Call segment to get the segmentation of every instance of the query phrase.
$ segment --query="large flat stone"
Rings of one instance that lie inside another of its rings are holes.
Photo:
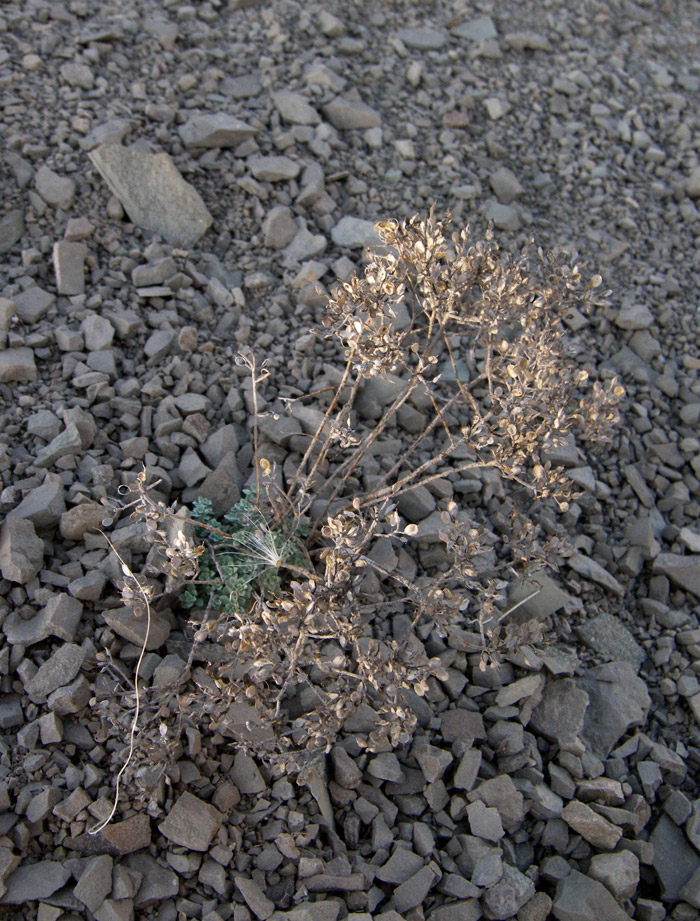
[[[608,890],[599,882],[573,869],[565,878],[558,883],[552,909],[553,914],[558,921],[630,921],[630,917],[620,906]]]
[[[618,741],[630,728],[644,724],[651,702],[646,685],[636,674],[634,667],[625,661],[607,663],[589,670],[575,684],[588,695],[589,705],[585,715],[583,734],[585,740],[599,757],[606,758]]]
[[[700,598],[700,555],[684,555],[669,553],[660,553],[653,562],[653,573],[666,575],[676,586],[695,595]]]
[[[115,144],[105,144],[90,152],[90,159],[105,180],[111,191],[119,200],[132,221],[140,227],[162,235],[172,245],[192,247],[210,227],[213,219],[197,191],[183,179],[171,158],[165,153],[154,154]]]

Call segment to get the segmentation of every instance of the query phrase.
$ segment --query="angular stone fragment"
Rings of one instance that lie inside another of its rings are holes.
[[[87,833],[71,839],[66,839],[63,845],[84,855],[107,854],[113,856],[127,855],[148,847],[151,841],[151,823],[149,817],[145,814],[141,813],[120,822],[116,822],[107,826],[95,835],[91,835]]]
[[[651,702],[645,682],[638,678],[633,667],[627,661],[608,663],[589,670],[576,681],[577,687],[589,697],[589,705],[584,719],[583,736],[598,757],[606,758],[623,734],[633,727],[644,724]]]
[[[52,207],[68,210],[73,203],[75,195],[76,185],[73,179],[61,176],[50,169],[46,165],[42,165],[37,172],[35,178],[35,183],[37,191],[43,200]]]
[[[92,858],[84,869],[73,891],[74,896],[79,899],[94,915],[112,890],[112,879],[113,859],[108,854]]]
[[[632,634],[617,617],[607,613],[603,613],[592,619],[585,622],[576,628],[576,633],[588,646],[610,661],[616,661],[621,660],[629,662],[637,673],[646,656],[644,650],[637,642]]]
[[[298,93],[286,91],[281,91],[273,94],[273,102],[283,120],[297,125],[317,125],[321,120],[317,111],[310,103],[308,98]]]
[[[10,613],[3,623],[2,628],[10,644],[32,645],[42,641],[52,634],[72,643],[83,608],[82,604],[65,593],[60,593],[52,597],[38,614],[29,620],[24,620],[14,611]]]
[[[84,676],[80,675],[73,681],[64,687],[57,688],[48,697],[47,704],[50,709],[60,716],[64,716],[78,712],[86,706],[90,699],[92,693],[91,688]]]
[[[87,254],[87,246],[83,243],[63,240],[54,244],[53,251],[53,262],[57,285],[57,290],[60,295],[72,296],[84,293],[85,287],[84,265]]]
[[[522,194],[524,189],[511,169],[505,167],[501,167],[492,173],[489,178],[491,186],[499,201],[505,204],[509,204]]]
[[[431,866],[425,866],[410,878],[395,889],[393,893],[393,903],[396,911],[402,914],[423,904],[432,888],[436,883],[438,878]]]
[[[381,116],[378,112],[362,102],[349,100],[337,97],[324,107],[324,113],[335,129],[344,130],[363,129],[381,126]]]
[[[192,186],[183,179],[170,157],[164,153],[154,154],[115,144],[104,144],[89,153],[91,160],[106,182],[112,192],[119,200],[132,221],[142,228],[162,234],[171,245],[192,247],[209,228],[213,220],[202,199]]]
[[[577,573],[609,590],[620,597],[625,593],[625,588],[598,563],[580,552],[576,552],[569,557],[567,561],[569,566]]]
[[[57,861],[44,861],[37,863],[24,865],[15,870],[8,878],[5,883],[7,890],[0,900],[1,904],[22,904],[49,898],[68,881],[71,875],[70,870]]]
[[[516,788],[510,776],[506,775],[501,775],[492,779],[484,781],[475,789],[469,793],[468,798],[470,802],[480,800],[490,807],[494,807],[500,815],[504,829],[511,834],[518,829],[524,818],[524,800],[522,795]]]
[[[137,910],[178,895],[179,883],[177,875],[168,867],[164,866],[148,854],[149,853],[128,856],[125,865],[143,876],[134,900],[134,906]]]
[[[653,562],[653,573],[665,575],[676,585],[683,590],[691,593],[700,598],[700,555],[682,555],[670,553],[660,553]]]
[[[646,329],[652,325],[654,318],[650,310],[645,305],[639,304],[630,304],[622,306],[614,322],[619,328],[627,330],[639,330]]]
[[[261,181],[274,182],[289,180],[296,178],[302,169],[299,162],[288,157],[282,156],[256,156],[250,158],[247,162],[248,167],[255,178]]]
[[[262,225],[265,246],[276,250],[282,249],[291,243],[297,232],[298,228],[290,208],[283,205],[277,205],[267,214]]]
[[[104,507],[92,502],[85,502],[68,510],[61,515],[59,531],[62,537],[68,540],[77,541],[82,540],[86,532],[94,529],[103,527],[103,522],[106,516],[106,511]]]
[[[24,584],[32,580],[42,568],[44,553],[44,541],[37,537],[32,521],[12,516],[6,519],[0,527],[0,571],[3,577],[9,581]]]
[[[572,828],[593,846],[601,849],[612,850],[622,835],[622,829],[610,822],[587,805],[573,800],[564,809],[561,814],[561,818]]]
[[[603,884],[619,902],[632,898],[635,893],[640,880],[639,861],[636,855],[627,849],[616,853],[595,855],[591,860],[589,871],[589,875]]]
[[[451,34],[460,38],[464,38],[477,42],[486,41],[497,38],[497,31],[493,19],[489,16],[482,16],[459,24],[451,29]]]
[[[208,148],[220,148],[237,146],[255,135],[257,130],[239,119],[226,113],[209,113],[193,116],[183,125],[179,129],[180,136],[185,146],[189,148],[203,147]]]
[[[55,301],[55,296],[37,285],[32,285],[14,296],[14,301],[16,314],[24,323],[33,324],[44,317]]]
[[[103,611],[102,615],[108,624],[114,632],[136,645],[141,646],[146,638],[147,623],[145,617],[137,619],[132,611],[127,607]],[[157,611],[151,611],[151,619],[146,650],[156,650],[165,642],[170,633],[170,625],[165,617]]]
[[[397,33],[400,40],[409,48],[420,50],[438,50],[444,47],[447,41],[447,36],[442,32],[429,27],[402,28]]]
[[[247,879],[243,877],[236,877],[236,884],[244,899],[249,908],[260,921],[266,921],[272,915],[275,910],[275,904],[268,899],[255,881],[251,879]]]
[[[535,887],[533,882],[516,868],[504,863],[503,870],[503,875],[499,882],[487,889],[483,899],[490,918],[500,921],[513,918],[518,912],[532,897],[535,893]]]
[[[558,883],[552,909],[554,916],[560,921],[630,921],[630,917],[618,904],[608,890],[599,882],[573,869],[565,878]]]
[[[533,712],[530,721],[530,726],[547,739],[561,743],[575,740],[582,732],[586,710],[589,703],[588,695],[577,687],[571,679],[567,678],[550,682],[545,688],[542,700]]]
[[[424,859],[407,848],[398,846],[395,849],[391,856],[382,866],[377,869],[376,878],[383,882],[395,885],[399,885],[407,880],[421,869],[424,865]]]
[[[381,244],[381,238],[375,228],[374,222],[350,216],[344,216],[331,231],[331,236],[336,245],[346,248],[355,249],[360,249],[366,246],[375,246]]]
[[[73,644],[64,644],[52,654],[46,662],[42,664],[34,676],[25,683],[25,691],[33,702],[37,704],[43,703],[52,691],[69,684],[76,677],[85,657],[85,652],[80,646]]]
[[[33,349],[25,347],[0,351],[0,383],[25,382],[37,380],[37,371]]]
[[[216,808],[188,792],[184,792],[178,799],[171,808],[166,817],[159,825],[160,833],[178,845],[197,851],[207,851],[225,817]]]
[[[63,481],[57,473],[47,473],[46,478],[42,484],[32,489],[12,511],[12,518],[25,518],[32,522],[35,528],[52,528],[56,526],[67,507],[63,497],[64,491]]]
[[[649,839],[653,847],[652,865],[658,876],[661,887],[661,896],[665,902],[676,903],[679,899],[681,889],[700,868],[700,856],[688,842],[684,834],[665,813],[655,826]]]
[[[0,222],[0,254],[3,254],[11,250],[14,245],[20,240],[25,231],[24,213],[18,209],[13,209],[3,216]]]

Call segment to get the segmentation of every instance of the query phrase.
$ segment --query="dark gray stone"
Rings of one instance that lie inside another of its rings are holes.
[[[560,921],[630,921],[630,917],[619,905],[609,891],[599,882],[573,869],[565,878],[558,883],[552,909],[554,916]]]
[[[575,682],[579,689],[588,695],[589,705],[585,715],[583,736],[597,756],[605,759],[621,737],[631,728],[645,723],[651,702],[645,682],[636,676],[634,667],[624,660],[605,664],[589,670]]]

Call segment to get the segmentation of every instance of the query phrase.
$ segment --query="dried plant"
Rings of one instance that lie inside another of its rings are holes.
[[[329,300],[322,334],[341,342],[346,363],[317,428],[287,483],[264,457],[258,425],[258,389],[269,373],[248,353],[239,359],[251,372],[256,489],[219,521],[202,501],[187,515],[151,499],[144,474],[138,480],[136,514],[145,517],[159,550],[168,592],[180,585],[184,605],[192,608],[195,648],[190,658],[195,689],[180,703],[192,719],[277,765],[302,770],[327,750],[364,704],[372,727],[358,736],[358,744],[381,751],[409,740],[416,721],[404,692],[426,694],[432,680],[446,680],[441,659],[428,657],[416,634],[445,636],[456,630],[486,658],[532,637],[508,624],[507,589],[514,576],[530,575],[548,556],[522,496],[565,510],[571,498],[566,473],[547,457],[576,428],[587,439],[605,439],[615,427],[622,388],[612,379],[604,385],[578,364],[564,320],[573,308],[585,314],[610,292],[596,296],[600,276],[585,281],[578,267],[561,254],[547,255],[532,245],[516,256],[501,250],[492,234],[476,242],[467,230],[447,236],[449,218],[439,221],[432,212],[428,218],[378,224],[385,250],[371,258],[361,276],[337,287]],[[423,537],[422,525],[403,523],[396,504],[411,490],[445,478],[456,479],[467,472],[513,486],[509,512],[493,531],[487,514],[451,501],[439,512],[438,536],[445,548],[440,567],[419,566],[415,576],[377,562],[371,550],[380,537],[412,552]],[[384,468],[366,478],[363,468],[408,406],[419,406],[425,424]],[[373,380],[390,376],[394,396],[372,425],[358,417],[357,404]],[[384,627],[387,610],[410,615],[405,637],[391,638]]]

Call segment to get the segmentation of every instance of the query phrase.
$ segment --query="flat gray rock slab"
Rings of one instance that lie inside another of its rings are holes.
[[[54,861],[43,861],[38,863],[21,866],[10,875],[5,883],[7,890],[0,900],[1,904],[23,904],[27,902],[40,900],[48,898],[65,884],[71,878],[71,871],[58,862]]]
[[[184,792],[174,804],[166,817],[159,825],[159,831],[174,843],[194,851],[206,851],[210,845],[220,826],[224,817],[216,808],[188,792]]]
[[[666,575],[674,584],[685,591],[689,592],[700,598],[700,555],[683,555],[671,553],[662,553],[653,561],[653,573]]]
[[[34,353],[31,348],[22,347],[14,349],[0,351],[0,382],[4,383],[19,382],[29,382],[37,379],[37,371]]]
[[[142,228],[161,234],[171,245],[192,247],[211,226],[213,219],[197,191],[183,179],[171,158],[165,153],[154,154],[114,144],[105,144],[90,152],[90,159],[105,180],[111,191],[119,200],[132,221]]]
[[[700,856],[688,842],[682,830],[666,815],[662,815],[650,836],[650,841],[654,849],[652,865],[658,876],[662,890],[662,900],[675,903],[680,899],[680,891],[700,867]]]
[[[576,628],[576,633],[585,644],[610,661],[628,661],[637,673],[647,654],[634,638],[630,631],[624,626],[618,618],[607,613],[603,613]]]
[[[632,665],[626,661],[616,661],[591,669],[581,678],[576,681],[577,687],[588,695],[589,705],[585,715],[583,738],[600,758],[606,758],[621,737],[631,728],[645,723],[651,702],[645,682],[638,678]]]
[[[621,907],[607,889],[599,882],[573,869],[570,874],[558,883],[552,909],[554,916],[560,921],[630,921],[630,917]]]
[[[576,686],[572,679],[566,678],[551,682],[546,686],[542,700],[534,710],[529,725],[547,739],[561,743],[572,741],[581,735],[583,729],[585,716],[589,701],[587,693]]]
[[[189,148],[203,147],[208,148],[219,148],[236,146],[254,136],[257,130],[239,119],[226,113],[213,113],[192,116],[178,131],[185,146]]]

